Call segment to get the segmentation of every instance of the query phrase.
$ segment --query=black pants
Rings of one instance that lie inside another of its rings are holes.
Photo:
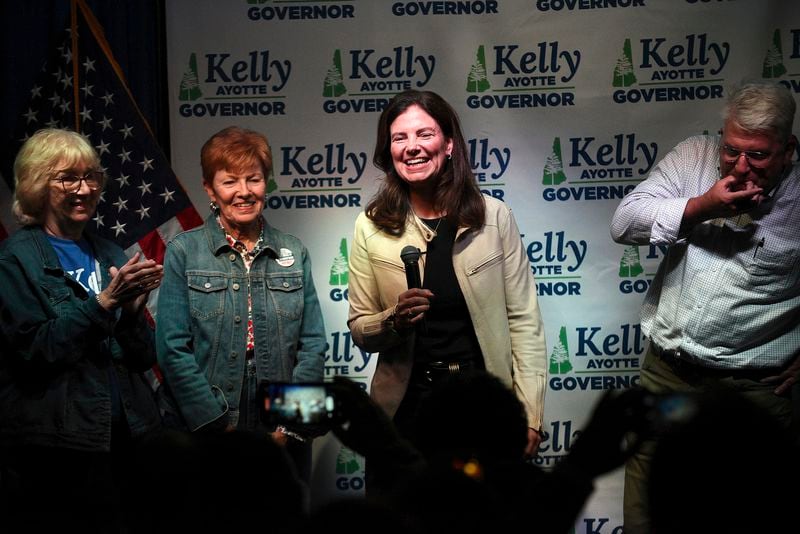
[[[454,370],[447,363],[437,362],[426,364],[419,362],[415,363],[406,393],[393,419],[394,423],[400,434],[413,444],[418,445],[418,430],[417,426],[420,410],[428,396],[439,386],[451,378],[458,376],[464,376],[479,370],[484,370],[484,366],[482,361],[469,360],[460,362]]]

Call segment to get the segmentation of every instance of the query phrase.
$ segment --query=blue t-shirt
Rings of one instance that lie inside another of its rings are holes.
[[[87,240],[83,238],[77,241],[47,235],[48,240],[54,248],[63,269],[75,279],[91,296],[100,293],[100,285],[96,268],[94,255],[91,247]]]

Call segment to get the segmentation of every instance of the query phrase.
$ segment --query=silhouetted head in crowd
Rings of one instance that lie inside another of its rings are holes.
[[[448,379],[441,387],[434,389],[420,413],[419,428],[419,449],[430,461],[459,459],[463,461],[475,458],[485,463],[496,460],[509,461],[522,461],[527,440],[527,421],[523,407],[511,390],[494,376],[481,371],[471,373],[455,375]]]
[[[417,446],[428,463],[428,470],[404,492],[405,508],[414,512],[410,515],[412,530],[423,534],[444,532],[475,533],[512,528],[512,507],[495,483],[509,464],[522,464],[527,440],[527,421],[523,407],[511,390],[494,376],[482,371],[450,376],[424,400],[419,413],[419,436]]]
[[[432,465],[427,472],[410,486],[403,501],[403,508],[409,511],[408,519],[412,532],[420,534],[439,534],[447,532],[462,534],[483,534],[489,532],[511,532],[519,523],[519,507],[515,506],[513,500],[506,498],[506,494],[493,484],[483,482],[479,476],[469,475],[465,470],[451,469],[444,465]],[[530,506],[538,506],[533,501]]]
[[[653,532],[657,534],[727,532],[788,532],[796,529],[795,519],[798,452],[791,435],[772,415],[733,390],[719,389],[706,394],[693,396],[696,407],[693,417],[666,430],[660,437],[653,457],[650,476],[649,495]]]

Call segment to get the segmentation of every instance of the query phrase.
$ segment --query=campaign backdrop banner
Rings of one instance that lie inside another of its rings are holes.
[[[797,95],[800,90],[800,11],[792,0],[484,0],[436,1],[174,0],[166,4],[170,91],[172,164],[199,212],[209,203],[201,184],[199,149],[213,133],[235,124],[266,134],[275,158],[265,215],[271,224],[302,239],[309,249],[327,330],[326,379],[342,374],[368,386],[378,356],[355,347],[347,328],[347,263],[355,220],[380,185],[380,173],[372,164],[378,118],[391,96],[405,89],[433,90],[449,101],[459,113],[477,181],[484,193],[503,200],[513,208],[537,287],[547,337],[549,366],[544,439],[535,463],[549,469],[569,452],[599,397],[609,389],[636,386],[645,340],[639,325],[639,308],[665,250],[657,246],[620,246],[611,241],[608,228],[611,215],[619,202],[677,142],[691,135],[719,130],[725,95],[744,79],[777,78]],[[365,461],[329,435],[316,440],[312,503],[315,507],[335,497],[363,493]],[[622,469],[598,480],[596,490],[576,524],[576,532],[621,532]]]

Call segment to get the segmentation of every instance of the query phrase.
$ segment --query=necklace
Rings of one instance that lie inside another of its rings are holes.
[[[423,222],[435,233],[437,233],[439,227],[444,217],[438,217],[437,221],[435,226],[432,226],[433,219],[423,219]]]
[[[443,214],[436,218],[431,218],[429,219],[419,216],[411,205],[409,207],[414,215],[425,223],[425,225],[435,233],[437,233],[438,229],[440,226],[442,221],[446,216],[446,214]],[[436,222],[435,227],[433,224],[434,220]]]

